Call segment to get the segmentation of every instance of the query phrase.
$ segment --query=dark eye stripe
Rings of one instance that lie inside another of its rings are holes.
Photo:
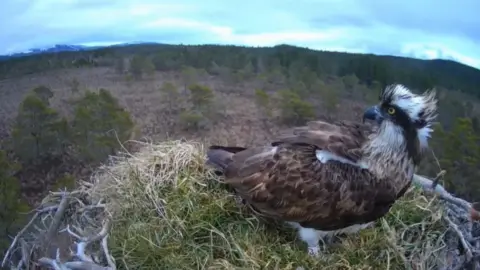
[[[423,120],[412,121],[412,120],[406,112],[398,106],[393,104],[384,103],[381,105],[381,109],[384,115],[397,125],[403,128],[403,132],[407,142],[406,149],[412,158],[416,159],[417,155],[417,149],[416,144],[417,140],[417,130],[422,124],[425,125]],[[395,114],[391,115],[388,114],[387,111],[392,106],[395,110]]]
[[[423,109],[418,115],[419,119],[414,121],[413,121],[405,111],[398,106],[396,105],[384,103],[382,106],[382,108],[385,112],[395,123],[401,126],[406,130],[407,130],[412,127],[419,129],[425,127],[427,123],[422,117],[424,116],[425,112]],[[388,109],[392,106],[395,110],[395,114],[392,115],[388,114]]]
[[[388,117],[390,117],[392,121],[401,126],[406,130],[407,130],[412,127],[412,122],[410,118],[407,113],[398,106],[396,105],[390,104],[386,104],[384,103],[381,108]],[[388,109],[391,107],[395,109],[395,113],[392,115],[388,114]]]

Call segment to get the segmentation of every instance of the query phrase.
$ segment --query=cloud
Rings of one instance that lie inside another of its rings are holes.
[[[166,43],[200,44],[205,43],[268,46],[285,43],[316,49],[396,55],[430,59],[435,58],[452,59],[480,69],[480,33],[477,29],[480,21],[476,11],[480,10],[480,3],[476,0],[465,0],[461,2],[425,0],[413,3],[397,0],[384,1],[370,0],[266,0],[262,1],[176,0],[4,0],[0,14],[0,54],[21,51],[34,47],[43,47],[55,44],[106,44],[137,41],[154,41]]]

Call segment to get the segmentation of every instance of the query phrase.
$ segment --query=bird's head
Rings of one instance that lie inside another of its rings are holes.
[[[391,150],[400,150],[399,148],[407,149],[412,154],[424,149],[428,147],[428,139],[432,130],[431,126],[436,117],[437,103],[436,94],[434,90],[429,90],[422,94],[418,95],[412,92],[404,86],[399,84],[395,84],[386,87],[382,92],[380,96],[380,103],[367,109],[364,114],[363,118],[375,121],[379,125],[376,136],[378,141],[382,146],[391,147]]]

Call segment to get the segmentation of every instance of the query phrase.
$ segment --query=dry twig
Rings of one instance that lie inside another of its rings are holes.
[[[111,221],[108,217],[103,221],[103,225],[98,233],[90,235],[84,227],[88,224],[93,224],[99,214],[92,213],[99,209],[104,210],[105,205],[100,201],[95,204],[88,204],[83,201],[81,196],[87,195],[83,190],[71,192],[52,192],[42,204],[51,204],[60,197],[60,202],[37,210],[29,222],[17,235],[12,242],[2,261],[2,267],[6,266],[8,261],[13,268],[12,255],[19,241],[21,245],[21,258],[16,265],[16,269],[28,269],[31,263],[35,263],[35,258],[31,258],[35,253],[35,248],[38,253],[45,254],[49,254],[46,250],[53,238],[60,233],[66,232],[76,240],[74,243],[76,247],[75,252],[70,250],[70,260],[62,262],[60,248],[56,247],[56,254],[55,258],[50,258],[46,256],[41,257],[37,262],[41,265],[48,266],[56,270],[78,269],[105,270],[116,270],[115,262],[108,249],[107,240],[108,234],[111,227]],[[87,253],[87,249],[93,242],[98,242],[104,257],[101,259]],[[28,243],[22,238],[31,227],[35,227],[39,232],[35,233],[41,237],[39,237]],[[40,222],[44,224],[50,219],[50,223],[44,231],[33,223]],[[59,227],[66,222],[65,229],[59,230]],[[81,218],[76,220],[71,217],[77,216]],[[74,209],[73,214],[67,212]],[[56,210],[55,214],[52,216],[51,212]],[[73,227],[78,233],[74,232]]]
[[[427,194],[435,195],[444,202],[445,209],[443,218],[449,227],[458,238],[459,244],[462,246],[464,254],[464,260],[460,263],[446,266],[445,270],[451,270],[464,269],[468,264],[473,263],[478,264],[478,260],[480,257],[480,250],[476,248],[480,244],[478,240],[472,237],[472,231],[473,223],[480,221],[480,213],[475,209],[474,204],[454,196],[447,191],[443,186],[439,184],[439,180],[445,173],[444,169],[433,179],[429,179],[423,176],[418,175],[414,175],[413,182],[420,187]]]

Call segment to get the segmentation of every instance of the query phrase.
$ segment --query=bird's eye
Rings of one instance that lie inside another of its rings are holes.
[[[394,109],[396,108],[390,107],[387,109],[387,113],[391,115],[395,114],[396,110]]]

